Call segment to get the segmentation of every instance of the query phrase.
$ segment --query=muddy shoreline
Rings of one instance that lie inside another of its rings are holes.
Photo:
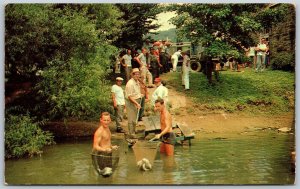
[[[195,109],[191,113],[187,107],[191,107],[193,104],[189,98],[175,91],[171,88],[169,91],[169,100],[172,104],[171,113],[174,121],[178,124],[186,124],[193,132],[207,134],[207,133],[232,134],[237,134],[250,131],[270,129],[280,131],[283,127],[283,132],[288,132],[293,133],[295,128],[295,115],[293,111],[276,115],[247,115],[237,112],[236,113],[214,112],[199,110]],[[67,122],[51,122],[44,126],[43,129],[52,132],[56,139],[73,138],[91,138],[98,127],[99,122],[69,121]],[[112,132],[112,136],[118,138],[123,137],[125,135],[115,132],[115,123],[113,120],[110,126]],[[144,128],[144,123],[139,121],[137,128],[138,132],[143,132]],[[128,131],[126,118],[121,125],[124,130]],[[147,116],[151,110],[150,104],[146,104],[146,111],[145,115]],[[155,89],[150,89],[150,95]]]

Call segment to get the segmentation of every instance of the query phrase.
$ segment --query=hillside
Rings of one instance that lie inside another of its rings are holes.
[[[166,40],[168,39],[169,41],[176,42],[177,39],[176,34],[176,28],[171,28],[171,29],[163,31],[158,31],[158,33],[156,34],[149,34],[145,37],[150,37],[154,39],[155,40],[164,40],[162,39]]]

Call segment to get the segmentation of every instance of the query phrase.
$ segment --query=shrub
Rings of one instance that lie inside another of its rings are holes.
[[[271,63],[272,69],[277,70],[294,71],[295,69],[295,55],[294,53],[284,52],[280,52],[271,57]]]
[[[70,119],[77,120],[97,120],[100,112],[104,110],[112,112],[110,93],[110,87],[105,79],[106,72],[105,68],[106,68],[104,60],[102,61],[102,65],[93,60],[87,62],[74,58],[69,61],[52,61],[50,66],[42,73],[43,80],[38,84],[39,94],[48,100],[45,101],[45,106],[50,108],[45,117],[51,120]]]
[[[21,157],[26,155],[31,156],[42,153],[41,149],[46,145],[49,145],[53,143],[53,136],[48,132],[42,131],[38,123],[34,123],[30,116],[26,115],[18,116],[13,115],[9,115],[5,120],[5,158]]]

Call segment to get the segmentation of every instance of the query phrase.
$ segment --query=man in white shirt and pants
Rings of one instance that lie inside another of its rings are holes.
[[[121,86],[122,84],[123,78],[119,77],[117,77],[116,80],[116,84],[113,85],[111,90],[112,94],[112,98],[113,104],[115,111],[116,127],[116,131],[120,133],[122,133],[124,132],[120,124],[120,122],[122,122],[124,114],[125,103],[124,92]]]
[[[181,50],[178,50],[178,51],[174,53],[171,57],[171,60],[173,68],[173,72],[176,72],[177,70],[177,68],[178,60],[181,55]]]

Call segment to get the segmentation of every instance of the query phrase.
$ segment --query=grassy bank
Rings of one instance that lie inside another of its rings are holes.
[[[270,114],[276,114],[290,111],[294,111],[295,91],[295,73],[268,70],[261,73],[256,73],[248,67],[243,72],[221,71],[220,74],[220,82],[216,83],[216,85],[209,85],[205,75],[199,72],[194,72],[190,73],[190,86],[191,90],[185,91],[181,84],[181,77],[180,73],[168,73],[167,75],[161,76],[168,82],[168,86],[173,88],[180,92],[185,93],[185,95],[191,97],[194,102],[195,102],[194,107],[205,110],[217,111],[219,110],[229,112],[265,113]]]

